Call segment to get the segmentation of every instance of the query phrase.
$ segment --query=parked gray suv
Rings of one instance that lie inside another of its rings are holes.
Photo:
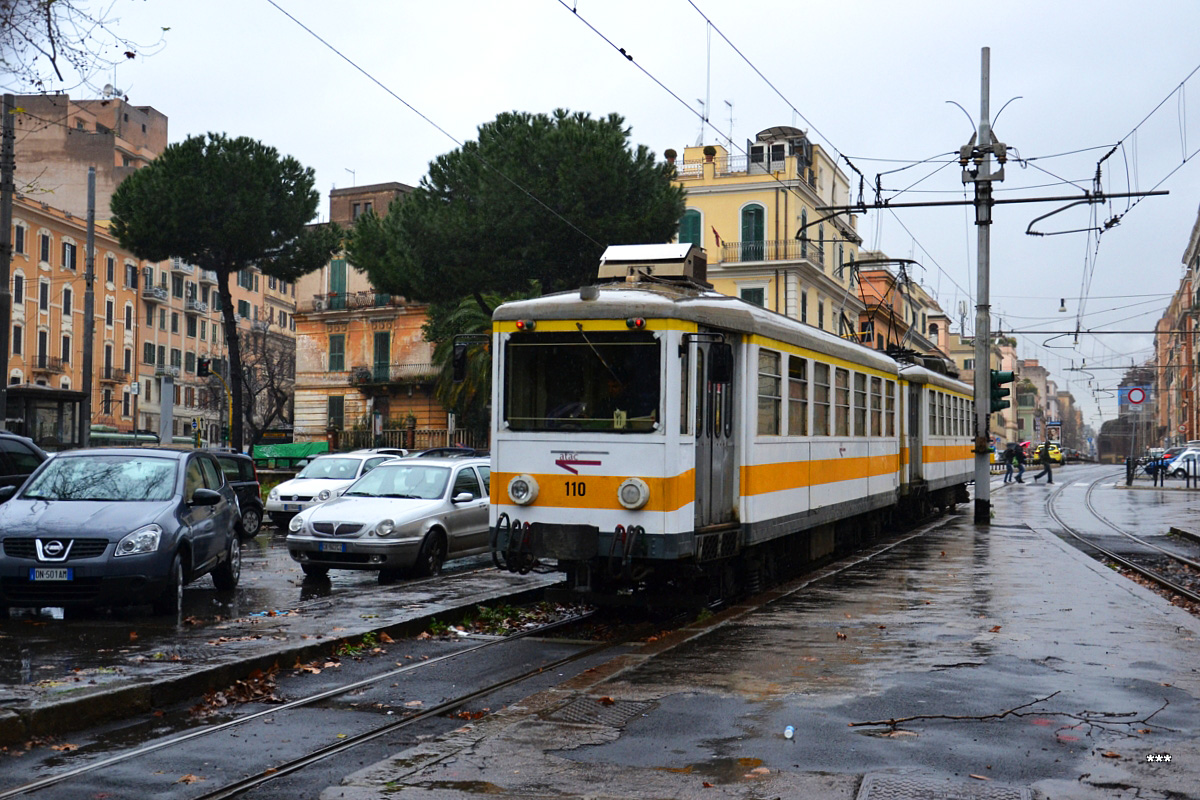
[[[151,604],[157,613],[177,613],[181,607],[184,584],[210,573],[218,590],[234,590],[240,577],[241,561],[236,498],[212,453],[148,448],[128,449],[99,448],[59,452],[43,463],[22,488],[0,487],[0,533],[0,613],[11,607],[80,607]]]

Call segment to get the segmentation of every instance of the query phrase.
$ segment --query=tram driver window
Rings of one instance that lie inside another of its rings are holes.
[[[651,332],[578,332],[574,333],[514,334],[508,341],[504,387],[505,421],[512,430],[647,432],[660,429],[660,344]]]

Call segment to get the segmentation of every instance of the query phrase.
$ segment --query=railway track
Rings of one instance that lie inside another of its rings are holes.
[[[1107,559],[1139,575],[1158,586],[1193,603],[1200,603],[1200,562],[1148,541],[1125,530],[1102,513],[1096,506],[1093,500],[1094,491],[1102,482],[1112,480],[1113,475],[1105,475],[1091,481],[1086,491],[1084,504],[1089,513],[1101,524],[1149,553],[1142,559],[1131,553],[1118,553],[1110,547],[1105,547],[1076,527],[1068,524],[1056,508],[1056,503],[1071,484],[1065,483],[1053,492],[1046,500],[1047,514],[1070,536],[1085,545],[1086,550],[1100,553]],[[1163,574],[1161,564],[1166,564],[1186,579],[1187,586],[1180,579]]]
[[[570,645],[556,643],[556,652],[548,649],[546,658],[465,690],[458,688],[447,698],[431,706],[406,711],[394,719],[381,715],[355,733],[318,736],[319,744],[306,746],[302,753],[281,758],[271,757],[274,752],[290,749],[280,744],[298,737],[298,730],[311,723],[312,713],[334,699],[392,686],[418,672],[473,658],[482,658],[493,664],[500,661],[495,651],[516,645],[520,640],[543,636],[589,618],[589,612],[498,639],[489,640],[456,651],[414,663],[185,733],[135,746],[75,767],[59,770],[0,791],[0,800],[21,797],[94,797],[97,790],[119,786],[125,797],[177,797],[197,800],[240,797],[251,790],[290,775],[309,766],[436,717],[446,715],[507,688],[623,645],[625,641]],[[238,764],[223,765],[224,772],[250,773],[209,777],[191,784],[172,778],[178,770],[161,770],[162,763],[196,764],[201,754],[220,753],[231,735],[254,741],[254,747],[241,749]],[[142,784],[130,783],[140,775]]]

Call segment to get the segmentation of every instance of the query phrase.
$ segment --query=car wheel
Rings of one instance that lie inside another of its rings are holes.
[[[231,536],[229,545],[225,560],[212,572],[213,581],[217,589],[223,591],[230,591],[236,588],[240,577],[241,563],[241,545],[238,536]]]
[[[243,512],[241,520],[241,533],[246,538],[252,538],[256,536],[261,528],[262,520],[262,512],[256,508],[248,508]]]
[[[423,542],[416,563],[416,571],[423,576],[435,576],[440,574],[446,557],[446,548],[444,538],[441,532],[435,530],[428,533]]]
[[[181,554],[177,552],[173,557],[167,578],[167,583],[162,592],[153,602],[153,609],[155,614],[165,615],[172,614],[177,615],[181,609],[184,581],[183,563]]]
[[[306,577],[311,578],[323,579],[328,577],[329,568],[310,564],[302,564],[301,569]]]
[[[385,569],[380,570],[378,574],[378,582],[380,585],[384,585],[392,583],[399,579],[402,576],[400,570],[394,569]]]

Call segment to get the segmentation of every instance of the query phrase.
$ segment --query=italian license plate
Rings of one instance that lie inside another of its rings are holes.
[[[345,553],[345,543],[320,542],[318,544],[320,552],[332,552]]]
[[[283,507],[285,511],[289,511],[300,512],[301,508],[300,504],[287,504],[285,503]]]
[[[68,581],[73,580],[73,568],[30,568],[29,580],[34,581]]]

